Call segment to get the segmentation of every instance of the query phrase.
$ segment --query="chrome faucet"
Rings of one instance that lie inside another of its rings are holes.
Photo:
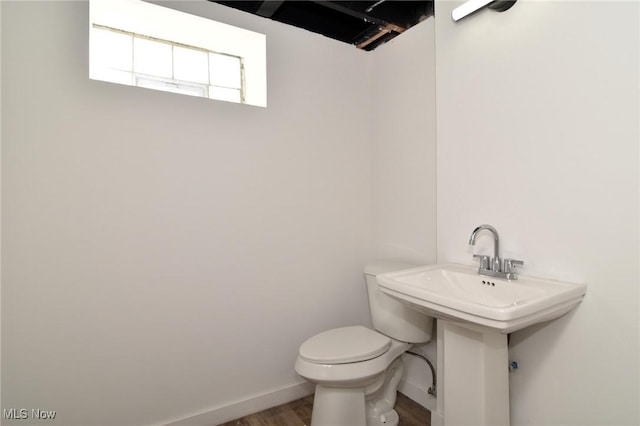
[[[474,229],[469,239],[469,245],[475,245],[476,236],[480,231],[485,230],[490,231],[494,238],[494,254],[493,258],[486,255],[473,255],[474,259],[479,259],[480,264],[479,265],[478,274],[501,278],[505,278],[509,280],[517,280],[517,275],[515,272],[515,266],[524,265],[523,261],[512,259],[500,259],[499,254],[499,238],[497,230],[492,225],[483,224]]]

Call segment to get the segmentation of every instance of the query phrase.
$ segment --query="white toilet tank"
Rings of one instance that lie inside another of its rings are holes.
[[[380,291],[376,279],[376,275],[414,267],[418,265],[399,262],[374,262],[366,265],[364,271],[368,294],[369,304],[373,328],[381,333],[399,341],[411,343],[423,343],[431,340],[433,322],[433,318],[415,310],[391,298]]]

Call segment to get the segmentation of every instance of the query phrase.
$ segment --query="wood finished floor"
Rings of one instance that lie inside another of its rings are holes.
[[[301,426],[310,425],[313,402],[313,395],[307,397],[235,420],[223,424],[218,426]],[[399,426],[430,426],[430,412],[426,409],[412,400],[398,392],[397,402],[395,408],[399,415],[400,419]]]

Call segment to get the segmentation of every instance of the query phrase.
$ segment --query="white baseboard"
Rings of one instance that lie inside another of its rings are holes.
[[[217,425],[286,403],[311,395],[315,391],[312,383],[302,382],[253,396],[246,399],[233,402],[178,420],[166,424],[163,426],[190,426]],[[432,414],[432,424],[438,424],[433,417],[438,417],[436,410],[436,398],[432,395],[428,394],[426,390],[404,379],[400,384],[398,390],[406,396],[429,410]]]
[[[302,382],[253,396],[243,400],[232,402],[228,404],[166,424],[165,426],[191,426],[216,425],[239,418],[276,406],[290,402],[309,395],[314,392],[314,386],[310,383],[306,382]]]
[[[417,403],[429,410],[431,414],[431,426],[444,426],[444,419],[441,413],[437,411],[437,400],[435,396],[431,395],[424,389],[404,379],[400,384],[398,390],[403,394]]]
[[[436,399],[434,396],[429,394],[426,390],[419,386],[405,379],[401,381],[397,390],[417,403],[429,410],[432,414],[436,412],[437,408]]]

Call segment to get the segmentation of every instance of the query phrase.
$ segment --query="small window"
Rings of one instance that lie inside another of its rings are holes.
[[[92,78],[110,82],[137,86],[151,89],[240,103],[244,103],[243,63],[240,57],[213,52],[198,48],[127,32],[94,24],[92,28],[92,63],[91,74]]]
[[[230,26],[137,0],[91,0],[90,57],[90,78],[114,83],[232,102],[266,106],[266,60],[264,35]]]

